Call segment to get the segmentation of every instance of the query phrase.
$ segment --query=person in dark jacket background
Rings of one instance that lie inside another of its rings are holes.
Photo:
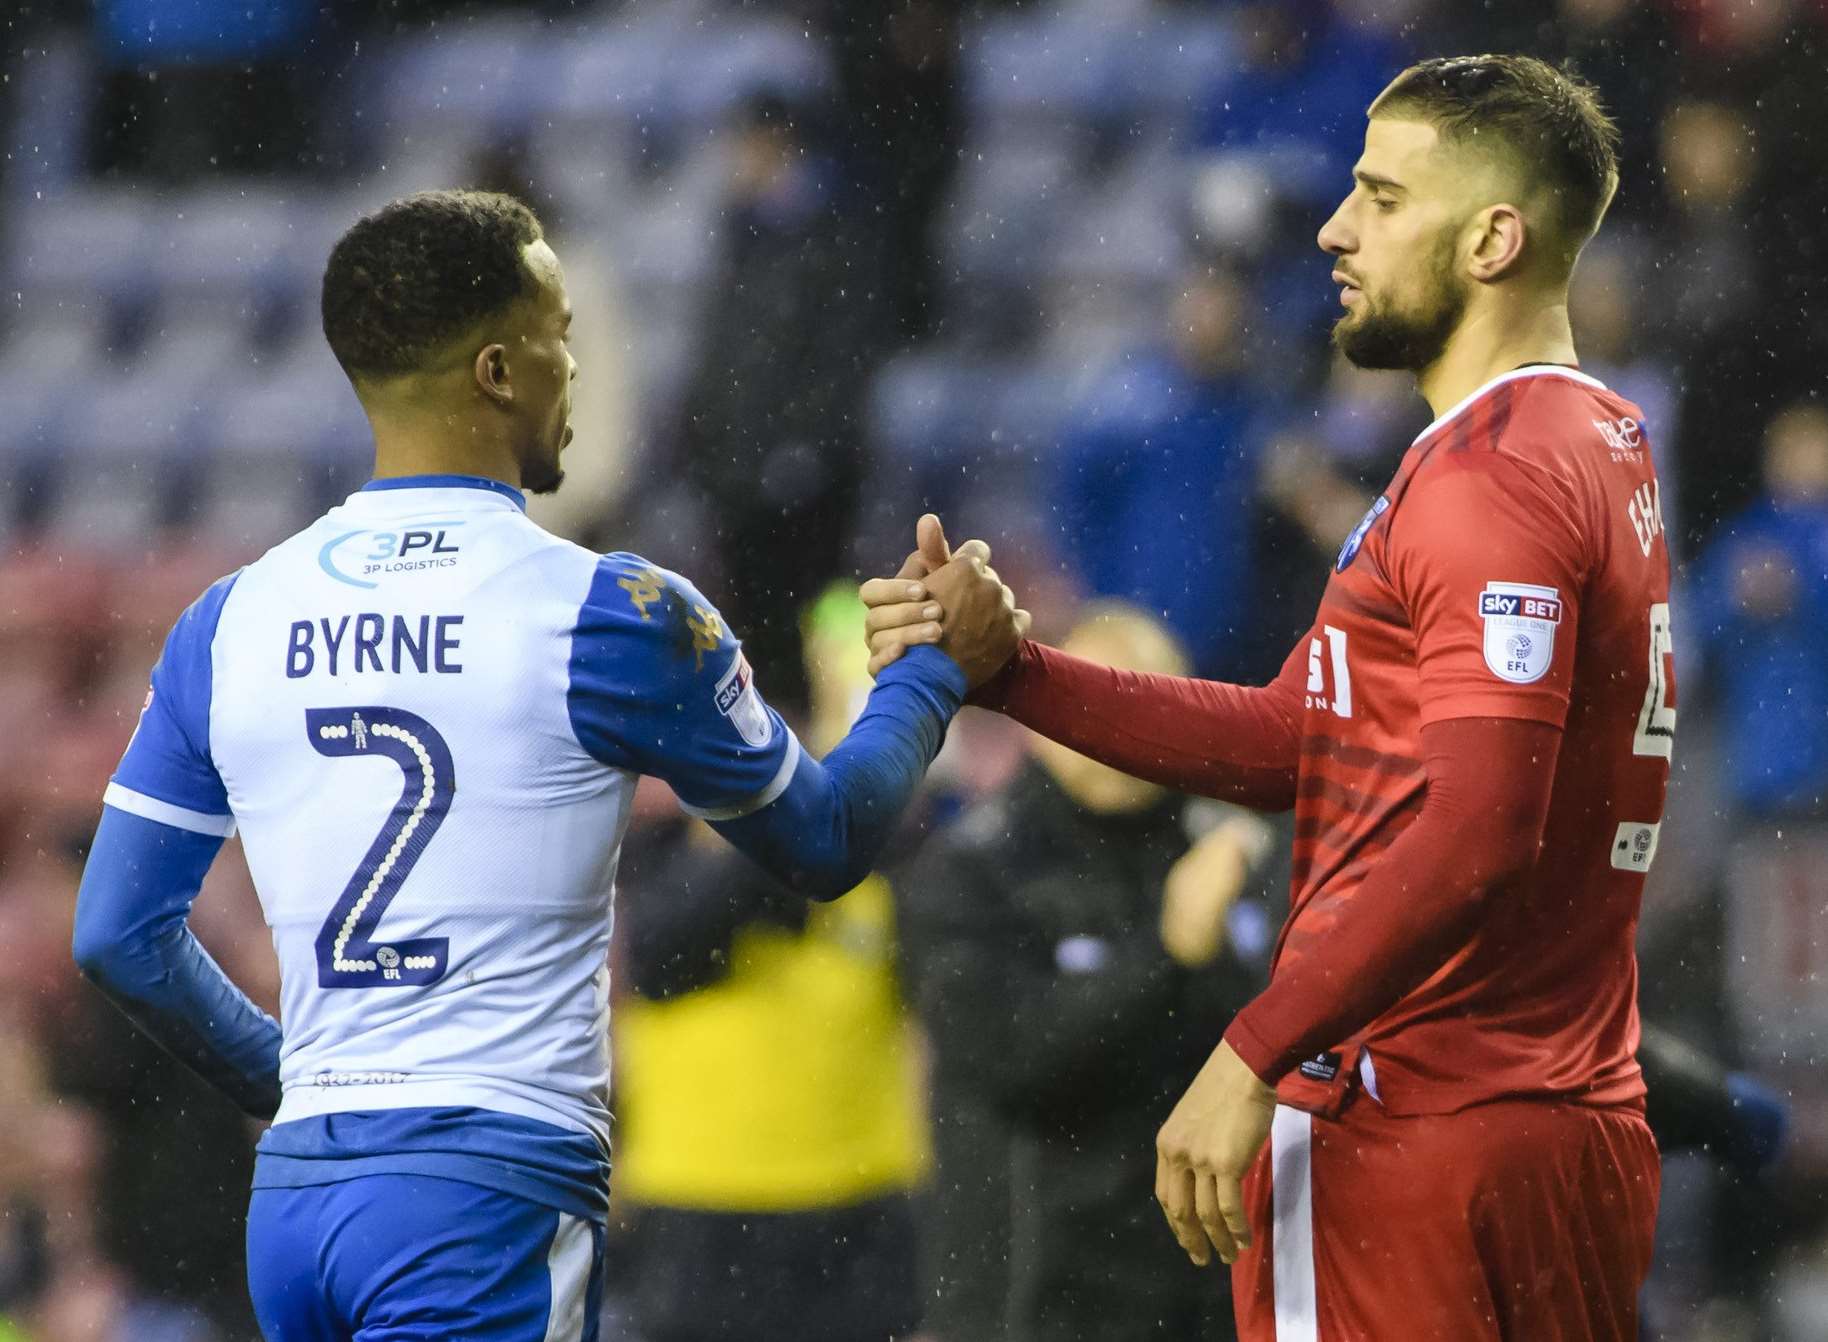
[[[910,1336],[919,1320],[912,1190],[928,1164],[914,1036],[896,977],[895,911],[887,881],[875,874],[837,901],[809,906],[717,839],[704,823],[680,817],[633,836],[618,893],[620,979],[634,993],[615,1007],[618,1077],[617,1192],[633,1209],[627,1300],[646,1342],[889,1342]],[[855,586],[837,588],[814,606],[805,624],[813,713],[802,738],[817,753],[842,737],[868,684]]]
[[[1274,846],[1264,821],[1228,811],[1213,829],[1210,808],[1118,774],[1048,743],[1036,742],[1033,762],[1007,787],[929,843],[900,884],[905,977],[930,1041],[935,1179],[924,1235],[928,1331],[941,1342],[1127,1342],[1131,1339],[1223,1339],[1233,1337],[1228,1287],[1222,1274],[1201,1273],[1175,1253],[1155,1207],[1149,1140],[1223,1023],[1262,983],[1275,913],[1252,894],[1251,868]],[[1184,675],[1186,658],[1160,626],[1126,607],[1096,605],[1066,643],[1076,654],[1143,671]]]
[[[874,365],[894,343],[896,328],[884,294],[882,248],[857,216],[860,205],[823,151],[811,112],[762,95],[740,109],[733,131],[718,277],[711,285],[695,369],[679,403],[685,409],[676,433],[677,463],[703,503],[721,573],[722,611],[734,627],[742,628],[751,665],[769,670],[771,701],[802,710],[806,705],[796,612],[846,567],[863,463],[860,401]]]

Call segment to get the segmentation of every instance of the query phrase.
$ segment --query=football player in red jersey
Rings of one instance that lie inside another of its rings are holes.
[[[1533,58],[1484,56],[1425,61],[1405,71],[1373,102],[1352,191],[1318,235],[1342,292],[1334,344],[1359,366],[1411,370],[1436,416],[1341,550],[1315,620],[1271,685],[1255,688],[1107,670],[1028,641],[974,700],[1111,765],[1176,788],[1296,814],[1291,902],[1268,989],[1237,1016],[1157,1138],[1157,1196],[1180,1243],[1196,1262],[1230,1261],[1246,1342],[1636,1339],[1637,1292],[1649,1265],[1660,1172],[1639,1072],[1634,937],[1644,879],[1656,852],[1675,721],[1665,540],[1643,414],[1577,367],[1565,302],[1571,269],[1617,188],[1616,133],[1589,86]],[[918,580],[946,551],[936,526],[923,521],[923,542],[899,577],[869,585],[876,664],[939,632]]]

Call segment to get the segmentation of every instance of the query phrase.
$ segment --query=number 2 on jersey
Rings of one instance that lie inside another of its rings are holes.
[[[404,777],[401,795],[333,907],[315,942],[320,988],[417,986],[433,983],[444,975],[448,961],[448,938],[418,938],[391,942],[376,939],[377,925],[448,812],[455,788],[454,766],[446,742],[425,719],[404,710],[379,705],[306,710],[306,727],[311,746],[329,757],[384,756],[398,765]]]

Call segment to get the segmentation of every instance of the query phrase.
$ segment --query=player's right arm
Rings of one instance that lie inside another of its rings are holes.
[[[655,775],[670,784],[687,812],[705,820],[778,881],[811,898],[837,898],[866,877],[936,753],[971,684],[967,664],[986,675],[1009,651],[984,665],[965,652],[965,665],[938,647],[923,648],[880,678],[852,731],[821,761],[810,756],[758,690],[739,644],[710,603],[682,578],[627,554],[603,559],[574,634],[568,700],[578,741],[601,763]],[[978,611],[980,628],[993,623],[988,585],[960,572],[957,591]]]
[[[109,788],[78,893],[72,951],[82,972],[141,1030],[256,1117],[272,1117],[279,1104],[280,1027],[228,979],[187,927],[187,915],[216,854],[234,827],[226,795],[208,752],[209,645],[232,578],[215,585],[181,617],[165,645],[140,722]]]

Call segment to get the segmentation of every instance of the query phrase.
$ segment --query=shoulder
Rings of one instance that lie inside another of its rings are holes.
[[[1518,378],[1500,383],[1478,401],[1461,411],[1452,425],[1443,425],[1416,465],[1410,493],[1430,501],[1430,511],[1504,498],[1553,507],[1573,517],[1581,513],[1581,499],[1593,477],[1592,463],[1605,457],[1610,445],[1631,439],[1631,450],[1644,450],[1637,438],[1643,429],[1635,406],[1575,369]]]
[[[226,605],[246,569],[238,569],[215,580],[182,612],[174,624],[167,642],[164,659],[171,669],[190,670],[197,668],[189,664],[200,660],[202,667],[207,668],[209,655]]]
[[[1487,436],[1489,446],[1542,464],[1567,466],[1612,452],[1647,451],[1644,413],[1637,405],[1584,373],[1572,369],[1523,379],[1497,389],[1493,400],[1508,397],[1493,414],[1494,427]]]
[[[729,636],[718,611],[698,588],[684,576],[631,553],[618,552],[597,556],[580,623],[595,628],[622,628],[662,640],[684,640],[688,650],[694,640],[711,642],[712,647]]]
[[[573,678],[602,672],[612,665],[627,682],[673,683],[696,679],[708,673],[724,674],[737,641],[714,606],[687,578],[632,553],[618,552],[596,557],[588,591],[579,611],[572,649]]]

